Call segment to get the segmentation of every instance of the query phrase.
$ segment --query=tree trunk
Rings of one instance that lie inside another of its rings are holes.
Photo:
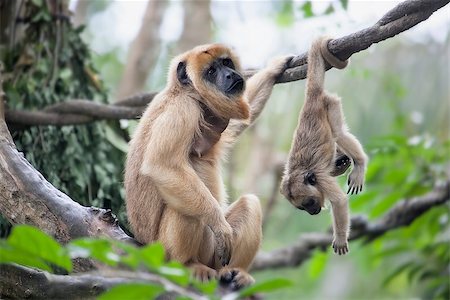
[[[155,1],[150,0],[148,3],[145,14],[143,18],[141,27],[136,37],[130,47],[127,60],[121,82],[120,82],[116,97],[119,100],[141,91],[144,87],[149,74],[156,63],[159,55],[160,47],[159,29],[162,22],[167,3],[165,0]]]

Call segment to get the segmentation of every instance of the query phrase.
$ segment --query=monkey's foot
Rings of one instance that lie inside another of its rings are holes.
[[[333,247],[335,253],[340,255],[344,255],[348,253],[349,251],[348,243],[346,238],[335,237],[332,243],[332,247]]]
[[[219,279],[222,284],[230,286],[232,290],[238,290],[244,287],[246,287],[254,283],[255,281],[252,276],[245,271],[239,268],[235,268],[225,267],[219,271]]]
[[[207,282],[212,279],[216,277],[217,277],[217,271],[205,265],[198,263],[194,263],[190,265],[189,266],[192,271],[193,277],[198,280],[202,282]]]
[[[348,177],[348,189],[347,194],[351,193],[352,194],[357,194],[362,191],[363,186],[364,182],[364,172],[365,174],[364,168],[359,167],[355,166],[351,172]]]
[[[351,161],[349,157],[346,155],[344,154],[336,158],[335,163],[335,165],[333,170],[330,175],[335,177],[344,174],[350,166],[351,165]]]

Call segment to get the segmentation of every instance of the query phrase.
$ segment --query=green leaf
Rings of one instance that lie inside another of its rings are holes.
[[[105,126],[105,135],[107,140],[115,147],[124,153],[128,153],[128,143],[125,141],[123,137],[122,137],[113,130],[110,126],[106,125]]]
[[[327,15],[332,14],[335,10],[333,5],[331,4],[329,4],[329,5],[325,11],[325,15]]]
[[[143,300],[154,299],[165,290],[160,286],[149,284],[129,283],[131,284],[124,284],[118,285],[112,288],[98,297],[99,300],[118,300],[129,299],[138,300],[142,299]]]
[[[120,261],[120,257],[113,251],[112,246],[110,241],[105,239],[95,239],[85,238],[83,239],[78,239],[71,242],[67,247],[69,251],[72,258],[79,257],[90,257],[95,259],[110,266],[116,266],[119,261]]]
[[[189,282],[190,274],[187,268],[183,265],[180,263],[175,261],[171,261],[157,269],[157,272],[172,281],[182,286],[186,286]]]
[[[346,11],[348,7],[348,0],[340,0],[340,2],[342,6]]]
[[[141,249],[140,254],[145,265],[150,269],[157,269],[161,267],[164,262],[165,254],[162,244],[158,243],[156,243],[148,245]]]
[[[205,282],[197,281],[193,281],[194,288],[195,287],[203,293],[209,295],[213,295],[216,290],[218,285],[218,281],[216,280],[210,280],[209,282]]]
[[[9,259],[15,259],[18,264],[20,261],[27,262],[26,265],[40,268],[44,267],[41,263],[37,263],[38,260],[45,264],[51,263],[59,267],[63,268],[69,272],[72,270],[72,265],[70,257],[65,249],[60,245],[51,237],[38,229],[34,227],[26,225],[18,225],[13,228],[11,235],[8,238],[6,243],[8,247],[3,249]],[[5,259],[2,255],[1,260]],[[45,270],[49,270],[48,268],[44,268]]]
[[[43,270],[50,272],[53,272],[52,268],[46,263],[42,259],[29,255],[28,251],[23,251],[22,249],[18,249],[11,247],[4,241],[0,241],[0,263],[14,263],[25,266],[37,268]]]
[[[292,1],[283,1],[282,7],[276,18],[276,21],[278,25],[283,26],[289,26],[293,24],[295,20],[294,15]]]
[[[316,252],[311,260],[309,268],[309,274],[312,279],[317,279],[322,273],[325,268],[329,257],[327,252]]]
[[[311,1],[304,2],[306,3],[302,5],[301,10],[303,11],[304,15],[305,18],[309,18],[314,16],[314,14],[312,10],[312,5]]]
[[[277,279],[273,279],[258,283],[255,284],[249,287],[242,290],[239,294],[240,297],[246,297],[254,294],[258,292],[270,292],[279,289],[288,287],[293,285],[293,284],[290,280],[282,278],[275,278]]]
[[[141,261],[140,257],[140,249],[139,249],[134,246],[124,243],[118,242],[114,244],[114,246],[124,251],[123,255],[120,255],[120,262],[132,268],[132,269],[136,269],[139,265]]]

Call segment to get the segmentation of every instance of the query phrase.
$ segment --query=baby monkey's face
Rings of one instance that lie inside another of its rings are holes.
[[[307,211],[309,214],[314,215],[320,213],[322,207],[324,203],[324,198],[323,194],[318,187],[319,187],[316,176],[313,172],[309,172],[303,175],[299,174],[297,176],[293,174],[290,175],[289,178],[284,178],[281,187],[281,193],[289,200],[291,204],[298,208],[298,209]]]

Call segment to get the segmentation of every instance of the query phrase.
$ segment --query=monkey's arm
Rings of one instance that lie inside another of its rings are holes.
[[[189,106],[188,100],[166,105],[165,111],[160,114],[152,124],[140,171],[144,175],[151,178],[167,205],[182,214],[196,218],[209,226],[216,236],[216,244],[217,253],[223,264],[227,264],[230,258],[232,238],[232,229],[226,220],[221,207],[192,167],[189,161],[189,153],[193,138],[198,126],[199,112],[194,108]]]
[[[194,116],[188,117],[186,112],[182,108],[178,109],[175,105],[168,104],[166,110],[156,118],[152,125],[145,151],[143,160],[140,171],[144,175],[151,177],[165,201],[168,205],[186,215],[197,218],[209,225],[225,219],[223,213],[219,204],[205,185],[198,176],[192,167],[189,162],[189,153],[191,145],[196,129],[196,125],[194,121],[199,119]],[[186,110],[192,113],[191,109],[186,108]]]
[[[285,70],[288,62],[292,59],[292,55],[284,57],[278,58],[269,63],[269,65],[248,79],[246,83],[245,96],[250,106],[250,120],[243,121],[239,120],[231,120],[229,125],[225,133],[234,137],[236,137],[256,120],[261,113],[267,102],[271,94],[277,76]]]

